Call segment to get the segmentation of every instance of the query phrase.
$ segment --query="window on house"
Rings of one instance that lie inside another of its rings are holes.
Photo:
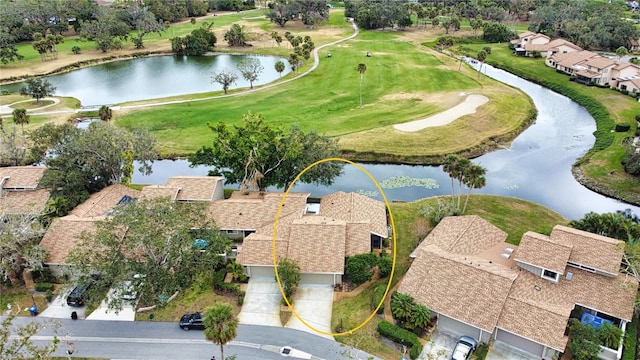
[[[558,281],[559,277],[559,273],[550,270],[544,269],[546,270],[543,270],[542,278],[556,282]]]
[[[620,85],[620,89],[623,90],[627,90],[627,86],[625,85]]]

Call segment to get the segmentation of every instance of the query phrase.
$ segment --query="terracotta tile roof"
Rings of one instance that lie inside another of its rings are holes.
[[[223,178],[214,176],[176,176],[168,178],[166,186],[180,189],[177,196],[177,201],[213,201],[216,188],[216,186],[223,186],[222,184]]]
[[[606,68],[615,66],[615,62],[610,59],[606,57],[600,56],[596,56],[598,57],[593,57],[586,59],[580,63],[580,65],[594,67],[600,70]]]
[[[565,39],[561,38],[559,38],[552,40],[546,44],[546,49],[544,50],[557,50],[558,47],[563,45],[574,49],[578,51],[584,50],[580,47]]]
[[[354,255],[367,253],[371,252],[371,236],[369,222],[348,222],[346,228],[346,241],[345,256],[349,257]]]
[[[517,275],[515,271],[479,258],[448,253],[433,245],[423,248],[403,279],[398,291],[411,295],[417,302],[433,310],[490,332],[494,330],[511,286]]]
[[[525,270],[519,271],[518,276],[511,289],[508,297],[527,303],[556,314],[568,314],[573,308],[576,303],[622,319],[630,321],[633,314],[633,305],[638,286],[638,282],[631,275],[619,274],[614,277],[609,277],[567,266],[567,271],[572,273],[572,279],[567,281],[566,276],[561,277],[558,283],[548,281]]]
[[[52,264],[66,264],[66,259],[71,249],[80,243],[80,234],[85,231],[92,233],[96,232],[95,222],[104,218],[101,217],[95,218],[80,218],[72,215],[54,219],[39,244],[48,251],[48,257],[45,263]]]
[[[556,225],[552,231],[550,237],[553,241],[573,247],[568,261],[598,269],[613,274],[618,274],[624,251],[624,242],[622,241],[560,225]]]
[[[301,219],[295,220],[292,225],[288,249],[288,257],[296,261],[302,272],[327,273],[344,273],[344,268],[346,229],[346,222],[321,216],[308,216]]]
[[[262,265],[273,266],[273,249],[272,236],[254,233],[246,237],[243,242],[241,249],[238,253],[236,260],[239,263],[246,266],[251,265]],[[276,239],[276,254],[278,261],[288,256],[288,241],[283,239]]]
[[[586,51],[575,51],[577,52],[561,53],[557,53],[551,56],[551,60],[552,59],[559,65],[566,67],[571,67],[580,62],[591,57],[600,56],[594,52]]]
[[[42,213],[50,196],[50,193],[48,189],[39,189],[41,190],[18,191],[6,191],[0,193],[0,213],[11,214],[32,214],[36,215]]]
[[[508,235],[503,231],[477,215],[469,215],[465,216],[449,216],[444,218],[429,234],[420,245],[416,252],[419,252],[421,247],[433,244],[443,250],[453,253],[464,255],[475,255],[497,244],[505,241]]]
[[[507,299],[499,321],[497,327],[534,341],[538,343],[546,345],[563,353],[569,338],[564,335],[570,312],[563,314],[556,314],[520,301],[510,298]]]
[[[166,185],[150,185],[143,187],[141,193],[140,198],[150,199],[157,198],[166,197],[174,201],[177,199],[179,188],[164,186]]]
[[[594,78],[602,77],[601,76],[602,74],[593,71],[587,70],[581,70],[576,72],[576,75],[580,75],[580,76],[593,79]]]
[[[547,236],[529,231],[523,235],[517,252],[514,256],[516,261],[520,261],[550,270],[563,275],[572,249],[572,245],[561,244],[553,241]]]
[[[141,193],[139,190],[132,189],[120,184],[115,184],[107,187],[98,192],[93,194],[83,203],[79,205],[71,211],[70,215],[75,215],[79,217],[93,217],[106,215],[111,209],[115,208],[122,199],[126,196],[133,198],[139,198]]]
[[[208,216],[213,219],[218,227],[223,230],[233,229],[236,230],[255,230],[266,225],[274,223],[284,193],[261,193],[254,192],[244,195],[240,192],[234,192],[229,199],[213,201],[208,208]],[[306,203],[309,193],[288,193],[280,217],[297,211],[301,216],[306,206]]]
[[[11,167],[0,167],[0,183],[3,190],[12,189],[35,189],[38,185],[39,182],[42,177],[46,167],[38,166],[13,166]],[[2,182],[2,178],[8,178],[6,181]]]
[[[350,222],[368,222],[370,225],[370,232],[374,233],[383,237],[388,237],[388,232],[385,203],[357,193],[346,193],[341,191],[322,197],[320,205],[320,215]]]

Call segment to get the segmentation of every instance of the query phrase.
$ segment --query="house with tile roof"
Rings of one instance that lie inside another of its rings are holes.
[[[322,198],[319,205],[312,211],[306,202],[308,194],[287,194],[283,202],[284,193],[267,193],[251,196],[239,193],[229,199],[212,203],[210,213],[220,228],[228,231],[235,226],[243,237],[236,260],[245,267],[245,272],[248,276],[259,277],[274,277],[274,263],[284,258],[292,259],[299,265],[302,273],[301,282],[329,284],[341,284],[346,259],[350,256],[371,252],[373,248],[380,248],[383,239],[388,236],[386,209],[383,203],[359,194],[338,192]],[[242,196],[248,196],[243,202]]]
[[[555,226],[549,236],[529,231],[523,235],[519,247],[504,242],[506,234],[478,216],[462,216],[443,219],[423,241],[412,255],[415,259],[397,291],[412,295],[417,302],[430,308],[437,318],[438,326],[457,334],[471,336],[484,342],[493,339],[543,359],[551,359],[559,353],[564,353],[568,342],[568,319],[575,318],[590,324],[608,322],[624,330],[631,320],[638,283],[634,277],[619,272],[624,250],[624,242],[559,225]],[[601,347],[600,359],[620,359],[623,349],[621,344],[615,349]]]
[[[531,56],[531,52],[534,51],[533,48],[537,48],[545,44],[549,43],[550,39],[549,37],[543,34],[535,33],[529,31],[525,31],[525,32],[519,35],[518,39],[511,40],[511,45],[514,50],[516,55],[521,56]]]
[[[66,216],[54,219],[41,240],[40,246],[46,249],[48,254],[45,264],[55,275],[62,275],[68,272],[69,266],[67,262],[67,257],[72,249],[80,243],[80,234],[84,232],[92,233],[96,231],[96,222],[106,219],[114,208],[136,200],[142,193],[138,190],[132,189],[120,184],[113,184],[92,195],[84,202],[76,207]]]
[[[39,166],[14,166],[10,167],[0,167],[0,216],[11,215],[30,215],[35,216],[42,213],[50,196],[50,189],[38,189],[38,185],[43,175],[46,168]]]

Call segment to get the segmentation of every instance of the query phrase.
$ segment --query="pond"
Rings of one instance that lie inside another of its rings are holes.
[[[223,55],[207,56],[157,56],[125,60],[101,64],[58,75],[47,76],[47,80],[56,87],[55,95],[78,98],[84,107],[115,104],[124,102],[222,90],[221,84],[211,82],[212,74],[228,69],[236,73],[238,79],[231,89],[249,87],[249,82],[242,77],[237,69],[237,64],[246,57],[258,58],[264,68],[254,86],[265,84],[274,81],[280,77],[275,68],[275,63],[280,60],[286,65],[282,77],[292,71],[288,62],[285,58],[251,55]],[[22,83],[2,85],[2,90],[17,92],[23,87]]]
[[[498,150],[477,158],[473,162],[487,168],[486,187],[472,192],[521,198],[538,203],[555,211],[570,219],[578,219],[590,211],[601,213],[629,209],[640,215],[640,208],[598,194],[579,184],[571,174],[571,165],[594,145],[595,121],[584,108],[567,98],[535,84],[498,69],[483,65],[482,72],[491,77],[522,90],[532,98],[538,111],[536,122],[514,140],[510,147]],[[385,186],[384,192],[389,201],[411,201],[427,197],[451,194],[451,180],[440,166],[418,166],[387,164],[360,164]],[[354,166],[348,165],[332,187],[296,184],[293,190],[309,192],[314,196],[322,196],[335,191],[358,191],[382,199],[370,179]],[[209,170],[205,167],[190,168],[187,160],[162,160],[154,163],[152,176],[143,176],[138,172],[134,173],[133,182],[141,184],[164,184],[169,176],[180,175],[206,175]],[[407,186],[420,179],[422,186]]]

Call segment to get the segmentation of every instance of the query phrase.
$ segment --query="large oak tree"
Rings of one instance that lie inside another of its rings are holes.
[[[113,210],[110,216],[104,220],[96,222],[96,233],[82,233],[80,243],[71,253],[67,261],[75,265],[81,274],[81,282],[93,274],[99,274],[88,294],[89,298],[99,296],[101,290],[111,287],[120,295],[127,289],[123,282],[133,279],[134,274],[142,274],[143,280],[132,283],[133,288],[141,297],[141,305],[163,304],[172,294],[191,285],[198,274],[212,271],[223,263],[224,258],[217,254],[226,253],[230,248],[229,240],[222,237],[206,215],[205,203],[182,203],[173,201],[167,198],[142,199],[126,203]],[[120,309],[122,305],[121,296],[113,296],[107,301],[110,308]]]
[[[288,188],[298,174],[308,166],[319,160],[336,157],[340,154],[335,140],[313,132],[305,133],[297,127],[291,127],[288,132],[282,127],[272,125],[266,122],[263,115],[249,112],[243,116],[243,124],[230,126],[223,122],[207,125],[214,133],[212,146],[205,146],[189,157],[191,165],[207,165],[215,167],[211,173],[222,174],[228,183],[239,183],[243,189],[264,190],[268,187]],[[320,164],[310,169],[300,178],[300,182],[331,185],[335,177],[341,175],[342,163],[333,161]]]

